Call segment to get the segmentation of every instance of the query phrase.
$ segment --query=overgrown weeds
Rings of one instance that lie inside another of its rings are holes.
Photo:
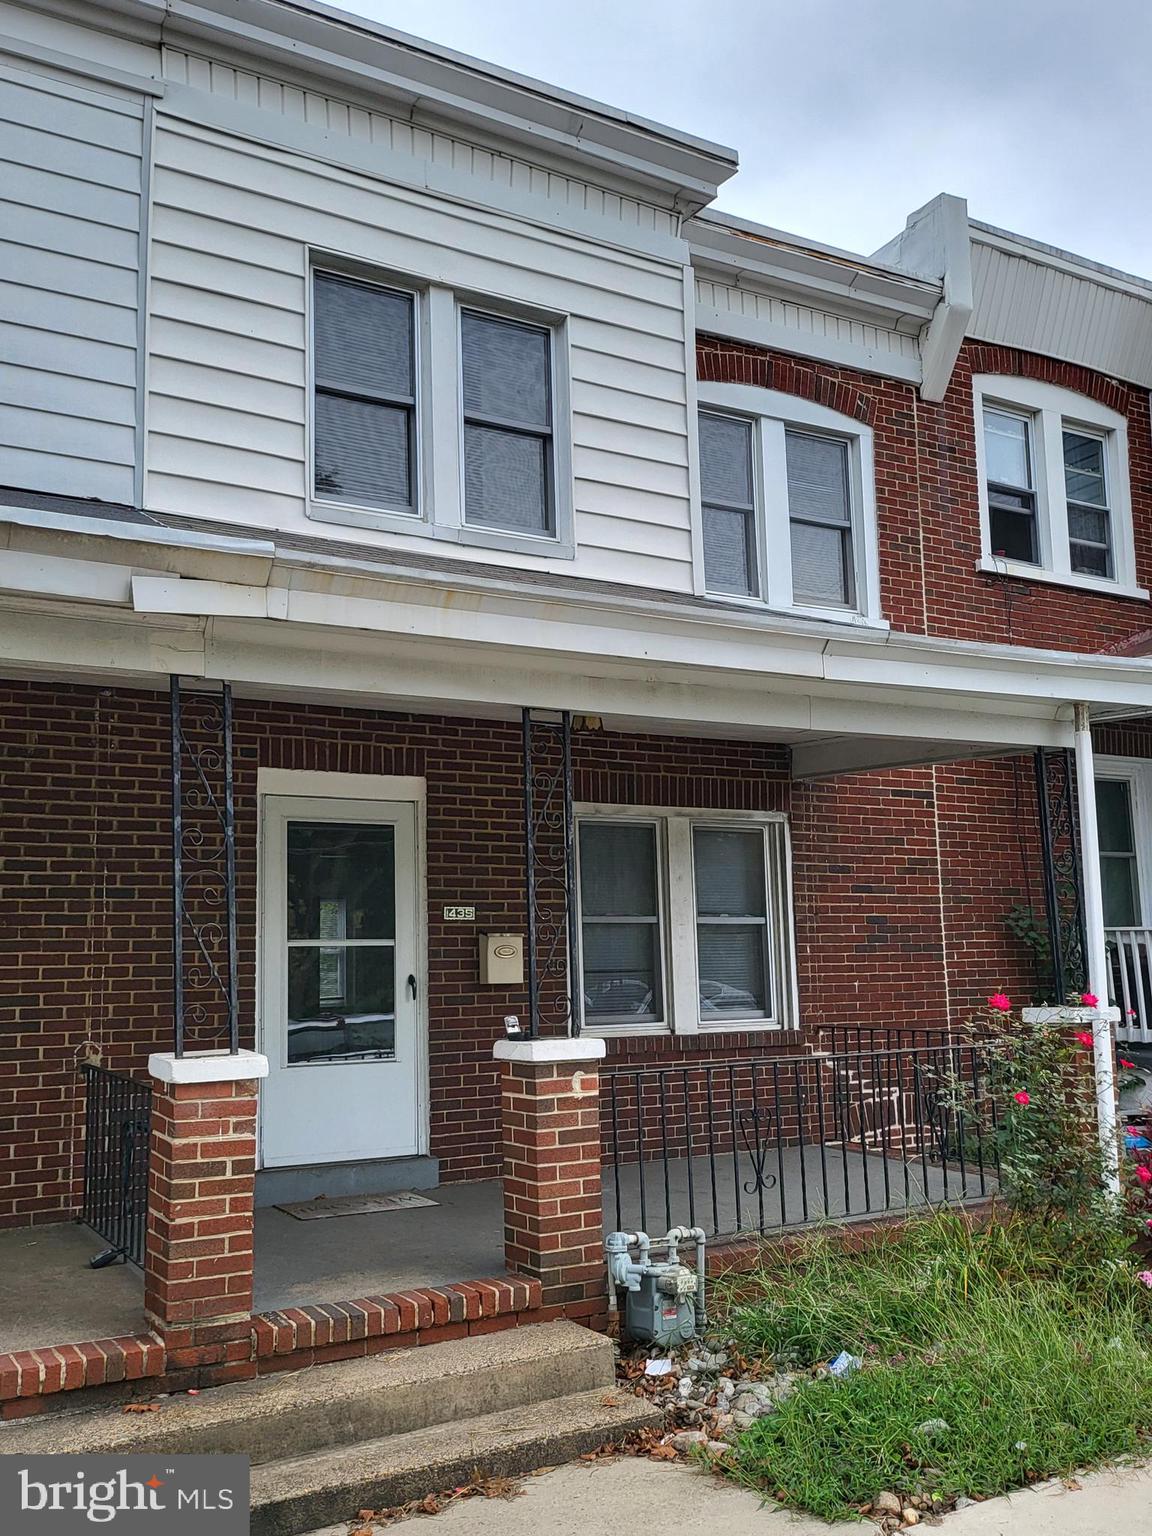
[[[832,1236],[817,1234],[787,1257],[766,1259],[760,1270],[726,1289],[727,1327],[744,1350],[790,1365],[813,1365],[845,1350],[864,1359],[863,1368],[842,1379],[819,1375],[742,1436],[731,1459],[735,1476],[781,1500],[832,1520],[858,1511],[885,1489],[902,1494],[938,1494],[945,1505],[961,1494],[984,1497],[1099,1461],[1140,1452],[1152,1427],[1152,1299],[1135,1275],[1121,1236],[1104,1223],[1097,1246],[1062,1241],[1059,1226],[1022,1215],[976,1227],[954,1214],[924,1216],[863,1252],[848,1255]]]

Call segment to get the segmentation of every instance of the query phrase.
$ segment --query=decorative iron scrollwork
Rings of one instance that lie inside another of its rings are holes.
[[[771,1112],[756,1105],[752,1109],[739,1112],[737,1122],[740,1135],[751,1163],[752,1179],[743,1183],[744,1193],[751,1195],[774,1188],[777,1182],[777,1177],[766,1172],[767,1161],[771,1150],[772,1122],[773,1118]]]
[[[571,717],[566,710],[545,718],[525,707],[522,718],[526,860],[528,1033],[534,1039],[545,1025],[547,1033],[579,1035],[582,1022],[582,1001],[576,958],[578,954]]]
[[[1067,749],[1048,751],[1039,749],[1034,757],[1047,916],[1052,968],[1053,1004],[1062,1004],[1069,995],[1082,992],[1087,987],[1087,973],[1081,862],[1073,754]]]
[[[230,686],[225,682],[217,692],[185,689],[176,675],[170,683],[173,880],[174,1049],[179,1057],[188,1048],[238,1050],[238,972],[232,706]]]

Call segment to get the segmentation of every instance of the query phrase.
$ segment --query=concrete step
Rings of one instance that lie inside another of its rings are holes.
[[[303,1457],[273,1461],[252,1469],[251,1536],[295,1536],[357,1517],[359,1509],[383,1509],[469,1482],[476,1476],[514,1476],[568,1461],[606,1442],[615,1442],[630,1431],[659,1424],[663,1415],[647,1401],[600,1387],[535,1403]],[[569,1380],[567,1365],[556,1375],[557,1386]]]
[[[194,1397],[182,1393],[162,1400],[158,1413],[126,1415],[120,1407],[70,1415],[67,1428],[68,1449],[73,1452],[239,1453],[249,1456],[254,1465],[313,1453],[508,1411],[520,1413],[561,1393],[606,1392],[614,1383],[614,1355],[610,1340],[572,1322],[557,1321],[352,1360],[210,1389]],[[60,1421],[45,1417],[0,1424],[0,1453],[25,1455],[60,1450]]]

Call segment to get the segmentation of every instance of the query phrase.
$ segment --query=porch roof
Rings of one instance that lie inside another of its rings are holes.
[[[1061,652],[893,632],[885,625],[815,620],[600,582],[508,571],[378,549],[25,493],[1,493],[0,540],[8,548],[0,578],[0,633],[10,675],[45,675],[133,686],[163,686],[169,674],[231,681],[237,692],[407,712],[512,718],[526,705],[599,717],[608,728],[700,737],[769,740],[791,744],[796,776],[816,777],[860,769],[1071,745],[1073,703],[1087,701],[1098,719],[1152,713],[1152,669],[1144,657]]]

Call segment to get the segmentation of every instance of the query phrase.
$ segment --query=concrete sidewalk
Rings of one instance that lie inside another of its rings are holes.
[[[634,1458],[573,1464],[525,1480],[523,1495],[510,1499],[471,1499],[451,1505],[435,1519],[434,1536],[619,1536],[623,1532],[669,1527],[691,1533],[720,1531],[734,1536],[867,1536],[868,1523],[830,1526],[818,1520],[764,1507],[758,1497],[691,1468]],[[1152,1471],[1117,1469],[1083,1476],[1081,1490],[1073,1493],[1058,1485],[973,1505],[944,1518],[943,1536],[1118,1536],[1143,1536],[1152,1531]],[[347,1526],[338,1526],[312,1536],[347,1536]]]

